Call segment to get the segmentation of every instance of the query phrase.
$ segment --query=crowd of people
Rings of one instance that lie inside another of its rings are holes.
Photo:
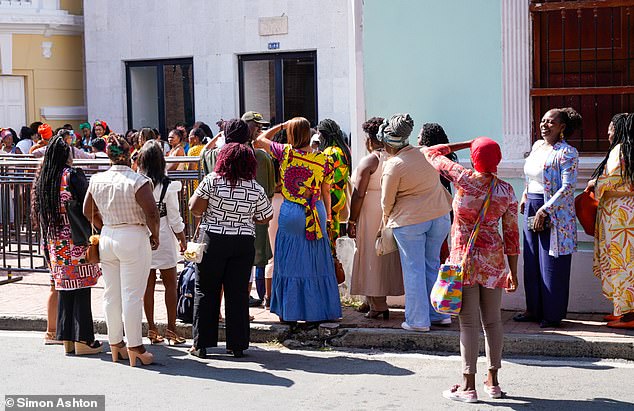
[[[206,123],[177,124],[163,140],[157,129],[145,128],[115,135],[104,120],[81,124],[76,134],[70,124],[53,131],[48,124],[36,123],[19,131],[0,129],[1,152],[44,157],[34,188],[34,211],[46,248],[52,282],[46,343],[63,343],[66,352],[78,355],[103,352],[103,345],[94,338],[89,290],[103,275],[105,311],[112,361],[128,360],[131,365],[152,363],[152,354],[143,347],[141,318],[145,309],[150,343],[185,343],[176,330],[177,265],[187,244],[178,198],[183,186],[167,177],[167,171],[201,168],[205,176],[187,196],[197,226],[194,241],[206,246],[196,276],[191,354],[204,359],[208,348],[217,346],[221,301],[225,298],[226,352],[240,358],[249,347],[249,306],[262,303],[286,323],[335,321],[343,317],[337,279],[337,237],[347,235],[356,242],[350,293],[366,298],[359,310],[376,321],[390,318],[387,296],[405,295],[405,331],[428,332],[431,325],[450,326],[453,317],[432,310],[429,297],[441,263],[465,264],[462,309],[459,314],[463,382],[442,393],[446,398],[466,402],[478,401],[475,381],[479,330],[484,328],[488,373],[483,389],[493,399],[503,395],[497,378],[501,363],[503,334],[501,315],[502,294],[518,290],[518,255],[523,252],[526,311],[515,315],[514,321],[538,323],[541,328],[559,327],[567,313],[572,255],[577,246],[574,198],[579,152],[566,141],[582,126],[581,116],[572,108],[554,108],[543,114],[538,138],[524,164],[525,188],[518,202],[512,185],[496,176],[503,155],[497,142],[485,137],[451,144],[440,124],[423,124],[415,147],[409,143],[415,121],[407,114],[371,118],[364,123],[366,153],[361,153],[354,169],[348,138],[335,121],[325,118],[314,127],[302,116],[272,126],[258,113],[249,111],[240,118],[219,122],[216,136]],[[598,201],[593,269],[614,309],[606,318],[609,327],[634,328],[634,268],[631,256],[634,214],[634,114],[614,115],[608,131],[610,149],[587,185]],[[164,285],[168,324],[163,336],[154,323],[154,291],[158,271]],[[109,158],[111,167],[88,178],[71,164],[74,158]],[[382,227],[392,229],[397,251],[378,256],[374,242]],[[165,157],[199,156],[200,164],[165,162]],[[459,164],[455,151],[470,149],[471,169]],[[86,256],[98,231],[99,265]],[[518,213],[523,214],[523,248],[520,252]],[[259,298],[250,297],[253,282]]]

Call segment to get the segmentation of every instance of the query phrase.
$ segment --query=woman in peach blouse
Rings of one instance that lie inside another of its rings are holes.
[[[481,323],[484,327],[488,368],[488,377],[482,389],[492,398],[500,398],[502,394],[497,378],[497,373],[501,365],[503,334],[501,316],[501,304],[502,290],[515,291],[517,286],[517,262],[519,253],[518,204],[512,186],[496,177],[497,167],[501,159],[500,146],[494,141],[484,136],[471,141],[446,145],[438,145],[421,149],[433,167],[454,184],[457,190],[453,203],[454,219],[451,232],[452,244],[449,262],[456,264],[461,263],[471,233],[480,213],[485,198],[493,179],[498,179],[491,196],[491,201],[467,264],[463,286],[462,309],[459,315],[461,351],[463,367],[463,386],[457,385],[443,393],[444,398],[465,402],[477,402],[475,383],[476,364],[479,352],[478,343]],[[475,170],[467,169],[444,156],[463,148],[471,148],[471,160]],[[498,230],[500,218],[502,222],[503,239]],[[510,273],[503,256],[507,256]]]

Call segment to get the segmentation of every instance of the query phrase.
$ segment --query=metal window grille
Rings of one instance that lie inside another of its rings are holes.
[[[634,111],[634,0],[562,0],[538,1],[532,0],[530,6],[532,25],[533,63],[533,81],[531,91],[533,114],[533,134],[535,139],[539,138],[539,122],[544,112],[555,107],[572,107],[583,116],[583,129],[573,135],[568,141],[582,153],[604,153],[608,148],[607,129],[613,114]]]

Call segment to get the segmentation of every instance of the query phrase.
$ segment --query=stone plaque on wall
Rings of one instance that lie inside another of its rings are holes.
[[[288,16],[282,16],[280,17],[265,17],[259,18],[259,35],[264,36],[288,34]]]

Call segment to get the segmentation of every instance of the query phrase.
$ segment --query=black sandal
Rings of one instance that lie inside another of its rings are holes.
[[[513,318],[514,321],[519,322],[538,322],[539,320],[534,316],[530,314],[525,312],[526,313],[520,313],[516,314]]]

